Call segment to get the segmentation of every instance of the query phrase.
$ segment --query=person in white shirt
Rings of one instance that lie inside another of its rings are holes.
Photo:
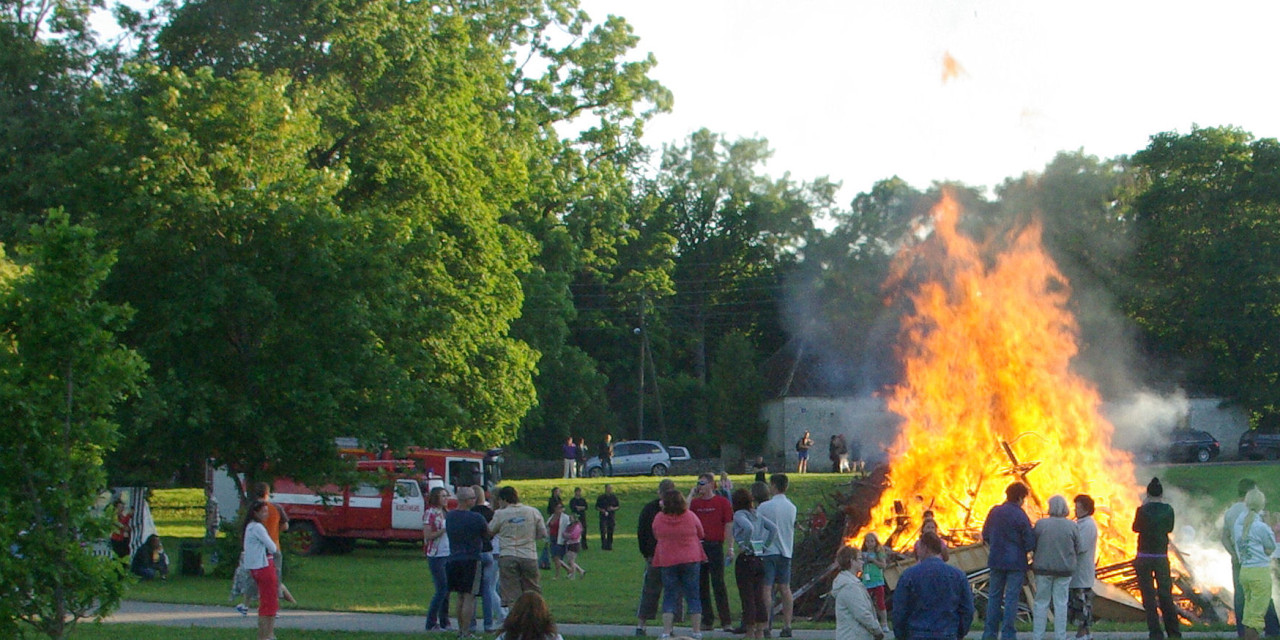
[[[833,581],[831,593],[835,599],[836,627],[836,640],[883,640],[885,634],[879,623],[874,605],[866,588],[857,575],[861,570],[863,565],[857,548],[841,545],[835,556],[836,564],[841,570]]]
[[[764,570],[764,586],[775,585],[782,608],[783,628],[780,633],[781,638],[792,638],[793,597],[790,584],[791,560],[793,552],[794,534],[797,510],[795,506],[785,495],[789,482],[787,474],[777,473],[770,476],[770,490],[772,497],[757,508],[757,514],[775,524],[779,534],[770,546],[765,549],[762,558]]]
[[[258,627],[258,640],[268,640],[274,637],[274,626],[279,607],[278,581],[271,556],[278,551],[263,522],[267,519],[269,504],[261,500],[253,502],[247,514],[242,537],[243,542],[242,563],[250,572],[259,590]]]

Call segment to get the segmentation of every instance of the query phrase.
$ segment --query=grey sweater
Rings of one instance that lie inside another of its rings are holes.
[[[1081,550],[1081,542],[1077,523],[1065,517],[1050,517],[1041,519],[1035,523],[1034,530],[1036,541],[1032,565],[1032,569],[1035,574],[1062,577],[1071,577],[1075,571],[1077,563],[1077,557]]]

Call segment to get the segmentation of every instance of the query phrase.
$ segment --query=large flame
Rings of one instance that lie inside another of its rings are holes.
[[[1092,385],[1071,370],[1070,363],[1077,351],[1075,319],[1067,308],[1070,292],[1067,281],[1041,247],[1039,226],[1033,225],[1008,239],[998,255],[956,231],[959,207],[948,195],[933,211],[933,236],[899,258],[896,270],[924,280],[910,296],[913,308],[901,329],[904,381],[889,392],[888,408],[904,419],[899,436],[890,451],[890,486],[883,494],[865,530],[877,530],[881,541],[892,535],[901,549],[916,538],[924,510],[932,510],[942,533],[956,542],[974,542],[989,510],[1003,501],[1006,485],[1023,478],[1033,491],[1025,506],[1033,521],[1047,512],[1049,496],[1060,493],[1070,502],[1076,494],[1086,493],[1096,499],[1100,564],[1122,561],[1132,553],[1134,537],[1129,525],[1139,501],[1131,455],[1111,447],[1113,427],[1099,412],[1100,396]]]

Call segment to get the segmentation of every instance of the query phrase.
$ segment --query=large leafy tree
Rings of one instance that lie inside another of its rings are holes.
[[[1275,383],[1280,374],[1280,355],[1274,342],[1280,325],[1280,199],[1280,144],[1273,138],[1256,139],[1250,134],[1235,127],[1194,128],[1188,133],[1167,132],[1152,137],[1149,146],[1132,157],[1137,183],[1132,202],[1136,242],[1133,272],[1140,280],[1127,301],[1129,312],[1159,351],[1173,356],[1194,386],[1236,401],[1253,411],[1273,411],[1280,407],[1280,394]]]
[[[53,638],[64,638],[78,619],[109,614],[121,597],[126,574],[118,561],[93,555],[92,541],[105,538],[110,523],[93,510],[95,498],[107,483],[102,462],[117,440],[117,426],[112,419],[116,405],[137,388],[145,366],[139,355],[117,343],[116,335],[131,316],[130,309],[102,301],[97,295],[114,259],[98,247],[92,231],[70,223],[67,215],[57,211],[30,233],[31,244],[18,251],[18,265],[0,257],[0,330],[5,338],[0,353],[0,406],[6,428],[0,430],[0,480],[0,585],[0,635],[19,638],[34,630]]]

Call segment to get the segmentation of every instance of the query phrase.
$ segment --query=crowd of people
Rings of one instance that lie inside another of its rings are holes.
[[[792,637],[791,563],[797,510],[787,495],[789,477],[781,472],[736,490],[727,476],[702,473],[685,493],[670,479],[660,480],[655,498],[640,508],[636,532],[644,567],[634,635],[647,636],[647,625],[661,614],[661,638],[673,638],[677,620],[685,619],[695,640],[716,627],[752,638],[766,638],[780,621],[779,638]],[[478,626],[476,606],[482,604],[483,630],[514,640],[553,640],[560,638],[541,592],[539,541],[546,541],[544,566],[573,579],[586,576],[576,557],[586,547],[587,501],[579,487],[566,504],[558,488],[549,496],[546,514],[522,503],[515,487],[501,486],[491,507],[481,487],[460,487],[452,499],[443,487],[431,490],[423,520],[424,549],[435,590],[427,611],[426,630],[450,630],[449,599],[456,594],[459,637],[470,637]],[[1064,495],[1049,497],[1046,516],[1032,523],[1024,508],[1030,489],[1016,481],[1005,489],[1005,501],[988,512],[981,535],[988,548],[988,589],[982,640],[1016,640],[1015,620],[1028,571],[1034,581],[1032,638],[1043,640],[1052,611],[1054,640],[1066,640],[1073,621],[1076,640],[1091,640],[1093,592],[1099,535],[1091,495],[1073,496],[1074,518]],[[836,612],[836,640],[881,640],[892,633],[896,640],[945,640],[965,638],[975,615],[972,589],[965,573],[946,563],[948,550],[929,511],[925,513],[914,550],[916,561],[900,575],[890,597],[884,571],[896,554],[868,532],[858,546],[841,546],[833,559],[838,569],[830,593]],[[1251,640],[1278,633],[1272,589],[1280,586],[1280,558],[1274,530],[1264,519],[1265,497],[1252,479],[1240,480],[1239,499],[1223,516],[1222,542],[1231,555],[1239,636]],[[1181,627],[1173,597],[1168,547],[1176,518],[1158,478],[1152,479],[1131,526],[1138,538],[1134,563],[1151,640],[1181,638]],[[269,488],[259,484],[244,527],[241,569],[251,576],[259,602],[259,639],[272,638],[280,598],[294,600],[280,579],[279,532],[288,526],[284,512],[270,502]],[[612,550],[619,500],[609,484],[595,501],[601,550]],[[157,537],[140,548],[134,564],[163,575],[149,564],[164,556]],[[740,602],[740,625],[734,628],[724,571],[732,563]]]
[[[562,447],[563,472],[562,477],[566,479],[581,477],[585,474],[585,467],[587,463],[590,449],[582,437],[575,439],[569,436]],[[613,467],[612,460],[614,453],[614,446],[611,434],[606,434],[598,446],[596,454],[600,462],[600,471],[603,476],[613,476]]]

